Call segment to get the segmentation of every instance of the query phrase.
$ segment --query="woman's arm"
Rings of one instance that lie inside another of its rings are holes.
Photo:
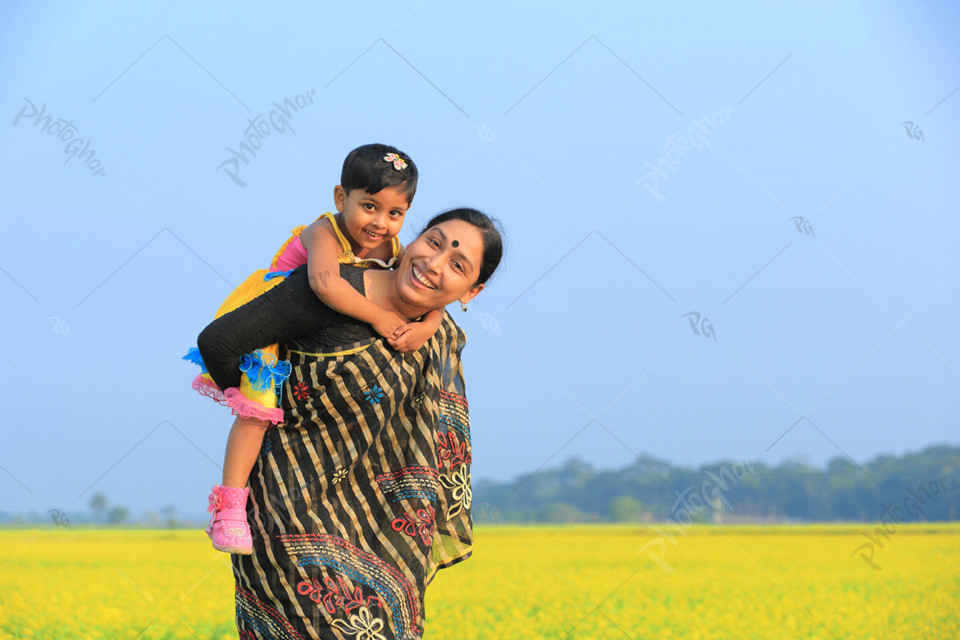
[[[433,336],[441,324],[444,316],[443,310],[436,309],[429,312],[418,322],[411,322],[398,329],[393,336],[387,340],[388,344],[398,351],[403,352],[417,351]]]
[[[198,347],[208,372],[221,390],[239,386],[241,375],[238,365],[241,356],[264,346],[311,335],[323,328],[331,312],[314,294],[309,285],[306,266],[300,266],[285,280],[249,302],[216,319],[201,332],[198,338]]]

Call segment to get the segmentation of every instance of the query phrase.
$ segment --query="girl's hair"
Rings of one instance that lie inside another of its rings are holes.
[[[502,226],[498,220],[491,218],[479,210],[468,208],[457,208],[438,214],[429,221],[421,233],[421,235],[429,229],[443,222],[450,220],[459,220],[469,223],[478,229],[481,233],[483,244],[483,253],[478,278],[475,284],[484,284],[492,275],[499,265],[502,255],[502,240],[500,230],[497,228]]]
[[[343,163],[340,184],[347,193],[355,189],[360,189],[374,195],[386,187],[399,187],[406,197],[408,204],[412,203],[417,188],[418,170],[410,157],[395,147],[381,144],[369,144],[358,147],[350,152]],[[397,170],[395,163],[384,159],[387,154],[397,154],[406,166]]]

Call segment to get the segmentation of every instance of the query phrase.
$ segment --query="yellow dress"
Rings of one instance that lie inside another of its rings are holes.
[[[183,358],[199,365],[203,371],[192,381],[194,389],[220,403],[230,407],[235,415],[267,420],[275,424],[283,420],[283,413],[278,404],[279,397],[277,391],[289,375],[291,368],[288,362],[278,360],[278,345],[274,344],[259,349],[242,357],[239,367],[243,371],[240,388],[220,390],[207,372],[198,350],[192,347]],[[307,225],[301,225],[291,231],[291,235],[275,254],[269,268],[255,271],[230,293],[219,307],[215,319],[230,312],[280,283],[296,267],[306,263],[307,255],[299,237]],[[374,268],[392,268],[399,256],[401,245],[396,238],[392,238],[392,257],[387,261],[371,258],[358,258],[353,254],[349,240],[339,228],[334,214],[326,213],[318,219],[327,218],[341,244],[342,252],[338,258],[339,263]]]

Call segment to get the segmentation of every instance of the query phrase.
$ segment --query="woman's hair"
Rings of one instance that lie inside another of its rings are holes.
[[[410,157],[395,147],[381,144],[369,144],[358,147],[350,152],[343,163],[340,184],[347,193],[355,189],[360,189],[374,195],[386,187],[399,187],[406,197],[408,204],[412,203],[417,188],[418,170]],[[400,170],[394,161],[385,160],[386,154],[396,154],[399,158]]]
[[[459,220],[469,223],[478,229],[481,233],[483,244],[483,253],[478,278],[475,284],[484,284],[492,275],[499,265],[502,255],[502,238],[498,227],[501,226],[498,220],[491,218],[479,210],[468,208],[457,208],[438,214],[429,221],[421,233],[421,235],[429,229],[448,220]]]

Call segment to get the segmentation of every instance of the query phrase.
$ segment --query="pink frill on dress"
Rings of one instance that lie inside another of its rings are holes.
[[[274,408],[268,408],[260,404],[245,397],[237,387],[225,389],[226,404],[232,409],[234,415],[268,421],[274,424],[277,424],[283,421],[283,411],[280,407]]]
[[[203,374],[198,374],[194,379],[192,383],[192,388],[201,394],[213,400],[219,404],[226,406],[227,400],[223,393],[212,381],[203,377]]]
[[[194,390],[222,405],[229,407],[234,415],[268,421],[273,424],[277,424],[283,421],[283,410],[279,408],[268,408],[244,396],[238,388],[234,387],[222,391],[211,381],[201,375],[196,376],[192,384]]]

